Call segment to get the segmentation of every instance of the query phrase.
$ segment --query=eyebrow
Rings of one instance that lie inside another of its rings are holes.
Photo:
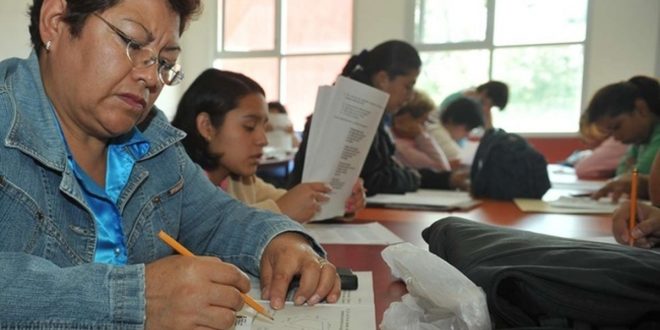
[[[153,35],[146,26],[139,22],[131,19],[130,18],[126,18],[123,20],[130,22],[139,26],[144,30],[147,35],[147,42],[149,43],[155,40],[155,38]],[[179,51],[179,52],[183,49],[178,45],[174,45],[176,46],[167,46],[163,48],[160,52],[166,52]]]

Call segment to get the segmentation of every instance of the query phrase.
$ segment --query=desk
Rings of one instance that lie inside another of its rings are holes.
[[[369,208],[362,210],[356,214],[355,223],[377,221],[398,235],[403,239],[425,249],[427,245],[421,237],[421,231],[437,220],[450,215],[471,219],[479,222],[571,238],[605,236],[611,234],[611,222],[608,215],[586,215],[523,213],[517,208],[513,202],[503,201],[485,200],[480,206],[466,212],[445,213],[441,212]],[[372,271],[377,325],[381,322],[384,312],[392,301],[397,301],[405,292],[405,285],[391,276],[389,268],[382,259],[380,253],[386,246],[352,245],[324,245],[329,254],[329,260],[339,267],[348,267],[358,271]]]

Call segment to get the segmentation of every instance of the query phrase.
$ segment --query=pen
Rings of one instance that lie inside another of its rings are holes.
[[[638,180],[638,171],[635,167],[632,172],[631,183],[630,199],[629,222],[629,245],[632,246],[634,245],[634,239],[632,236],[632,231],[635,225],[636,221],[637,200]]]
[[[165,232],[161,230],[158,234],[159,238],[162,240],[180,254],[186,256],[194,256],[194,254],[186,248]],[[247,294],[241,292],[242,297],[245,303],[251,307],[256,311],[261,314],[273,320],[275,319],[268,313],[265,307],[264,307]]]

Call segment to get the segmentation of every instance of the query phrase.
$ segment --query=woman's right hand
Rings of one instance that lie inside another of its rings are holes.
[[[302,183],[297,185],[291,189],[284,195],[277,200],[276,202],[282,213],[288,216],[292,219],[298,222],[303,223],[307,222],[320,210],[321,204],[330,198],[326,195],[332,190],[329,186],[321,182],[312,182],[308,183]]]
[[[652,206],[642,203],[638,203],[637,214],[637,219],[631,233],[628,231],[629,221],[630,202],[624,202],[618,207],[613,216],[613,234],[615,239],[622,244],[629,244],[629,240],[631,236],[635,240],[633,245],[643,248],[651,248],[657,245],[660,241],[660,208]]]
[[[590,198],[597,200],[604,197],[611,196],[612,202],[616,204],[623,195],[629,195],[631,187],[631,175],[627,175],[622,175],[610,180],[601,188],[592,194]],[[637,191],[639,199],[648,199],[649,194],[648,191],[648,175],[640,175],[638,177],[638,187]]]
[[[200,328],[229,329],[234,325],[235,313],[243,307],[241,292],[247,293],[250,288],[250,282],[246,274],[233,265],[226,263],[215,257],[192,257],[175,255],[166,257],[146,265],[145,270],[146,329],[187,329]]]

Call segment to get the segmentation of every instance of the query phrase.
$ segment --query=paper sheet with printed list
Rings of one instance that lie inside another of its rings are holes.
[[[372,87],[344,77],[339,77],[334,86],[323,86],[319,87],[305,153],[305,160],[302,177],[302,182],[325,182],[331,186],[332,190],[329,194],[330,199],[321,205],[321,210],[311,220],[322,220],[344,215],[345,200],[349,197],[361,170],[390,95]]]
[[[292,302],[287,302],[285,308],[277,311],[270,310],[270,314],[274,317],[274,321],[261,315],[257,315],[255,311],[246,306],[239,312],[233,330],[353,330],[376,329],[372,276],[371,272],[354,272],[358,277],[358,290],[352,291],[343,291],[339,302],[335,304],[318,304],[314,306],[294,306]],[[260,301],[264,306],[268,306],[268,301]]]

